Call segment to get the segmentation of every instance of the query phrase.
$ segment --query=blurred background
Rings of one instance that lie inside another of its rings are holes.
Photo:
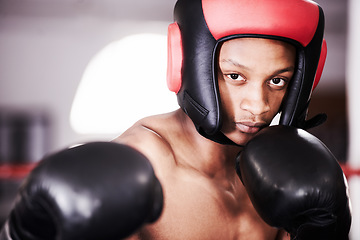
[[[0,218],[5,218],[19,183],[33,163],[46,154],[82,142],[101,140],[108,141],[116,137],[141,117],[177,109],[176,96],[167,90],[166,81],[166,36],[168,24],[172,22],[172,13],[175,0],[13,0],[0,0],[0,162],[3,166],[0,170]],[[325,11],[326,23],[325,37],[328,44],[328,55],[321,81],[314,93],[309,112],[310,117],[322,111],[328,114],[328,122],[310,131],[324,141],[341,163],[347,163],[349,158],[353,158],[349,146],[356,144],[348,134],[353,130],[349,120],[349,99],[350,79],[356,66],[349,70],[349,53],[354,53],[350,46],[352,27],[360,23],[352,18],[360,8],[355,0],[317,0]],[[358,194],[354,189],[353,206],[360,205]],[[352,229],[352,239],[360,239],[360,233]],[[360,159],[350,160],[359,163]]]

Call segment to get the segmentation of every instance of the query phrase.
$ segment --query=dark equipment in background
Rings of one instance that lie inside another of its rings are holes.
[[[45,111],[32,109],[28,110],[0,109],[0,226],[2,226],[6,219],[12,207],[19,187],[23,180],[41,158],[49,151],[50,143],[50,119],[48,115]]]

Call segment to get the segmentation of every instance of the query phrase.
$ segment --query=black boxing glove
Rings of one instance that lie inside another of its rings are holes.
[[[0,239],[27,240],[97,240],[101,239],[116,240],[129,236],[146,223],[154,222],[160,216],[163,205],[163,198],[161,185],[154,174],[151,164],[142,154],[127,146],[108,142],[95,142],[86,144],[59,152],[45,158],[30,174],[19,191],[18,199],[2,232]]]
[[[335,158],[326,146],[318,139],[304,130],[285,126],[274,126],[262,130],[251,140],[247,144],[237,158],[236,165],[237,172],[246,189],[255,209],[265,222],[273,227],[282,228],[289,232],[292,239],[303,240],[320,239],[329,240],[333,239],[340,240],[347,239],[351,223],[351,215],[347,190],[347,183],[341,168]]]

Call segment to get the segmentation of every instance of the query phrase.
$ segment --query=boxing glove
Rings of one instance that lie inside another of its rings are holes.
[[[347,239],[351,223],[351,215],[346,180],[339,164],[328,148],[318,138],[303,130],[286,126],[272,126],[261,131],[251,140],[247,144],[236,160],[236,170],[245,187],[254,207],[263,220],[271,226],[284,229],[290,233],[291,239],[302,240],[320,239],[335,240]]]
[[[144,224],[153,222],[160,216],[163,205],[163,198],[161,185],[154,174],[151,164],[142,154],[127,146],[108,142],[94,142],[61,151],[45,158],[40,163],[30,174],[20,189],[17,201],[1,233],[0,239],[27,240],[90,240],[94,239],[118,240],[130,235]]]

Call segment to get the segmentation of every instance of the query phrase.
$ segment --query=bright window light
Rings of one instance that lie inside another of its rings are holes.
[[[114,42],[108,45],[97,54],[89,63],[84,73],[76,94],[71,111],[70,118],[70,122],[73,129],[77,132],[83,134],[111,134],[123,132],[141,118],[152,115],[172,111],[178,108],[175,94],[169,91],[166,86],[167,46],[167,40],[165,35],[151,34],[139,34],[126,37],[119,41]]]

